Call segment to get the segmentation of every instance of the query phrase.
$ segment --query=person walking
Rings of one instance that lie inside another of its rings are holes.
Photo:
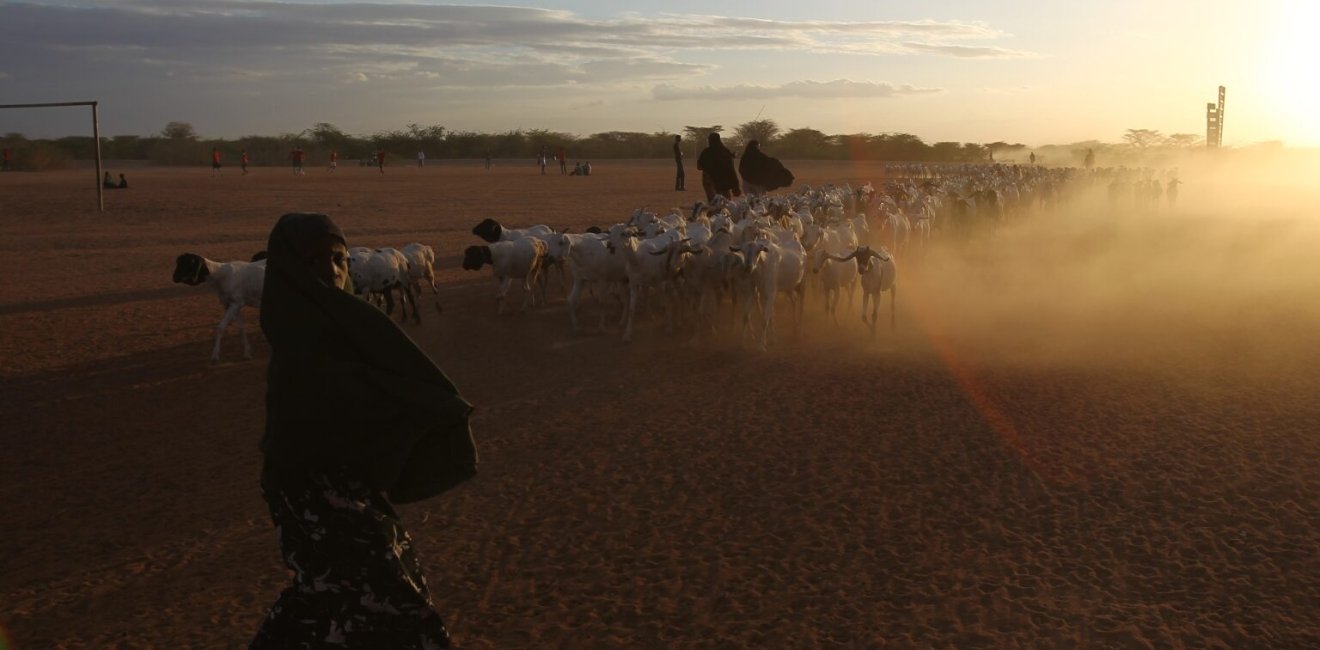
[[[329,159],[329,166],[328,171],[332,172],[336,171],[337,167],[337,151],[331,151]]]
[[[248,153],[243,149],[241,153],[240,163],[241,167],[242,175],[248,175],[249,159]]]
[[[384,167],[386,155],[386,151],[382,148],[376,152],[376,161],[380,174],[384,174]]]
[[[733,163],[734,155],[722,142],[719,134],[713,132],[708,135],[708,146],[700,153],[697,163],[698,170],[702,171],[702,183],[707,202],[712,201],[716,193],[730,199],[741,195],[741,189]]]
[[[675,135],[672,149],[676,166],[675,191],[685,191],[685,174],[683,162],[683,155],[681,147],[681,135]]]
[[[260,484],[292,582],[280,594],[248,647],[252,650],[296,648],[450,648],[450,636],[434,604],[410,537],[393,505],[430,499],[474,477],[478,458],[468,422],[473,408],[435,362],[382,311],[351,293],[346,236],[325,214],[295,213],[282,216],[270,234],[259,324],[271,347],[267,378],[265,430],[260,445],[263,456]]]
[[[538,163],[542,175],[546,175],[546,169],[548,161],[548,151],[543,145],[538,152]]]
[[[753,196],[764,194],[775,189],[791,186],[794,176],[784,167],[780,161],[763,153],[760,149],[758,140],[753,139],[748,142],[740,159],[738,167],[746,193]]]
[[[211,154],[211,159],[212,175],[214,176],[222,174],[221,169],[221,153],[217,147],[213,147]]]

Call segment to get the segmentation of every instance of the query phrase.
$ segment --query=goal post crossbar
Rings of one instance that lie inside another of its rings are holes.
[[[99,133],[98,106],[98,101],[78,101],[76,102],[59,102],[12,104],[0,104],[0,109],[65,107],[76,106],[90,106],[92,110],[92,120],[95,149],[97,201],[99,211],[104,212],[104,189],[102,181],[102,163]]]

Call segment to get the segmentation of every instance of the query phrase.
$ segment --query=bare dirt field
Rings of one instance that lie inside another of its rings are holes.
[[[900,258],[898,326],[871,339],[853,309],[836,327],[812,295],[800,333],[785,323],[765,354],[727,333],[699,343],[645,318],[630,345],[614,329],[574,336],[557,279],[546,307],[496,318],[490,272],[463,272],[457,262],[480,218],[581,229],[621,221],[636,207],[690,206],[700,192],[673,192],[670,162],[599,162],[592,177],[541,176],[530,163],[455,163],[292,173],[286,168],[229,169],[132,168],[129,190],[108,192],[106,213],[96,213],[90,170],[0,175],[0,649],[77,648],[242,648],[287,580],[258,484],[267,352],[252,309],[247,311],[256,357],[246,362],[232,333],[218,365],[207,362],[220,308],[210,289],[170,283],[175,257],[189,250],[216,260],[249,259],[285,211],[322,211],[337,219],[354,245],[397,246],[418,240],[436,247],[444,312],[405,326],[478,408],[472,424],[483,462],[478,478],[444,496],[401,509],[457,648],[1320,647],[1320,207],[1315,194],[1224,171],[1187,170],[1177,213],[1117,214],[1080,198],[1068,212],[1038,215],[970,244],[938,246],[921,260]],[[801,183],[881,181],[879,165],[790,162]]]

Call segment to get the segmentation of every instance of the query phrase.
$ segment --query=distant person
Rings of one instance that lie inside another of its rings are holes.
[[[109,171],[105,171],[103,179],[103,188],[110,189],[116,189],[117,185]]]
[[[375,157],[378,168],[380,174],[384,174],[384,167],[386,156],[386,151],[382,148],[377,151]]]
[[[211,154],[211,164],[213,176],[221,174],[221,153],[217,147],[213,147]]]
[[[492,157],[490,152],[487,149],[484,153],[485,165],[486,170],[490,170],[492,166]]]
[[[301,147],[296,147],[291,154],[291,158],[293,163],[294,173],[298,175],[305,175],[304,167],[305,153]]]
[[[11,163],[11,152],[9,148],[4,148],[2,161],[0,161],[0,171],[10,171]]]
[[[545,147],[543,145],[538,152],[537,161],[543,176],[546,172],[548,153]]]
[[[472,408],[434,361],[382,311],[351,293],[346,236],[327,215],[284,214],[269,235],[259,324],[270,345],[260,484],[291,580],[275,602],[249,646],[251,650],[298,648],[450,648],[450,636],[434,604],[420,563],[394,504],[412,503],[437,496],[475,476],[477,457],[469,426]]]
[[[794,180],[794,176],[782,164],[779,160],[766,155],[760,149],[758,140],[753,139],[748,142],[738,165],[744,188],[749,195],[760,195],[778,188],[790,187]]]
[[[567,174],[566,152],[563,146],[558,148],[557,156],[557,160],[560,168],[561,174]]]
[[[418,167],[422,169],[425,165],[425,161],[426,157],[423,150],[419,149],[417,153],[417,159]]]
[[[1031,165],[1035,165],[1036,161],[1036,154],[1032,151],[1029,156],[1029,160]]]
[[[672,149],[676,166],[676,170],[675,191],[685,191],[685,172],[683,162],[683,155],[681,147],[681,135],[675,135]]]
[[[329,166],[328,171],[332,172],[336,171],[337,167],[337,151],[331,151],[329,159]]]
[[[127,189],[129,186],[124,173],[119,173],[119,181],[117,187],[120,189]]]
[[[718,194],[730,199],[741,194],[741,190],[733,162],[734,154],[724,146],[718,133],[709,133],[708,138],[708,146],[700,153],[697,163],[698,170],[702,171],[702,183],[708,202]]]
[[[590,176],[592,172],[592,165],[588,160],[583,167],[583,176]]]
[[[1092,148],[1088,148],[1084,160],[1084,167],[1088,170],[1092,169],[1095,161],[1095,156]]]
[[[240,163],[241,165],[242,175],[248,175],[249,157],[247,151],[242,149]]]
[[[572,176],[581,176],[585,175],[585,171],[582,162],[577,162],[573,170],[569,175]]]
[[[1171,177],[1166,184],[1165,194],[1167,198],[1168,207],[1172,211],[1175,207],[1178,196],[1178,186],[1182,182],[1175,177]]]

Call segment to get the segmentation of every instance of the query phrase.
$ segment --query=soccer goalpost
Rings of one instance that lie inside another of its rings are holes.
[[[90,106],[92,111],[92,123],[95,147],[97,203],[99,211],[104,212],[101,147],[99,136],[99,126],[97,109],[98,101],[84,101],[79,102],[36,103],[24,104],[0,104],[0,109],[39,108],[79,106]]]

